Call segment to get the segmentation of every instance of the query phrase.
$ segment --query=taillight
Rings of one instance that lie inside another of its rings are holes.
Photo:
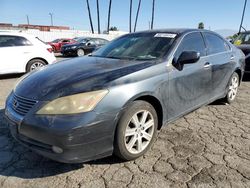
[[[48,50],[51,54],[53,51],[53,49],[51,48],[47,48],[47,52]]]

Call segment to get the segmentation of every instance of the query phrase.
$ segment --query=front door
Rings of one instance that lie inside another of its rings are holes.
[[[174,61],[176,61],[182,52],[187,51],[192,51],[199,52],[201,57],[196,63],[184,65],[183,70],[178,70],[173,65],[173,69],[169,75],[169,92],[168,113],[168,117],[169,121],[170,121],[192,110],[209,101],[211,96],[210,97],[212,83],[211,82],[211,65],[206,55],[206,49],[204,41],[202,36],[200,32],[194,32],[185,36],[180,43],[174,55]]]

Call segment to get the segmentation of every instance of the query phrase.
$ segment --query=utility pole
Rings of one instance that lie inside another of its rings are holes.
[[[109,3],[108,17],[108,21],[107,32],[109,34],[110,21],[110,17],[111,11],[112,0],[110,0]]]
[[[29,21],[29,16],[27,14],[26,17],[28,26],[30,24]]]
[[[94,30],[92,20],[90,9],[89,5],[89,1],[87,0],[86,0],[87,6],[89,17],[90,24],[92,33],[94,34]]]
[[[99,0],[96,0],[97,8],[97,17],[98,21],[97,19],[98,23],[98,34],[102,33],[101,32],[100,26],[100,22],[99,9]]]
[[[241,23],[239,28],[239,32],[240,34],[241,30],[243,24],[245,13],[246,6],[247,4],[247,0],[245,0],[244,6],[242,14]]]
[[[49,13],[51,20],[51,26],[53,26],[53,13]]]
[[[137,23],[140,9],[141,5],[141,0],[139,0],[138,8],[137,11],[135,23],[134,28],[134,33],[136,31]]]
[[[129,22],[129,31],[131,34],[132,30],[132,0],[130,0],[130,9]]]
[[[154,25],[154,19],[155,5],[155,0],[153,0],[152,9],[152,14],[151,27],[151,31],[153,29]]]

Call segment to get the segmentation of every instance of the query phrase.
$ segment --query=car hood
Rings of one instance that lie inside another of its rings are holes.
[[[53,64],[46,67],[41,70],[31,73],[26,77],[18,84],[14,90],[15,93],[20,96],[36,100],[41,100],[45,101],[60,97],[74,94],[82,92],[97,90],[109,87],[111,82],[117,79],[127,75],[149,67],[155,64],[155,62],[149,61],[142,61],[122,60],[106,58],[88,57],[79,57]]]

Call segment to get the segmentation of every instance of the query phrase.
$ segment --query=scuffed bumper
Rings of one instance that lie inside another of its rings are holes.
[[[17,123],[17,121],[12,119],[16,112],[11,112],[7,106],[5,113],[5,116],[8,120],[10,129],[12,134],[15,139],[25,146],[38,153],[48,158],[50,158],[56,161],[67,163],[78,163],[101,158],[107,156],[112,155],[114,134],[116,122],[116,115],[107,115],[95,114],[95,112],[86,113],[81,115],[61,116],[56,117],[50,116],[37,116],[35,115],[31,118],[24,118],[21,123]],[[62,149],[62,153],[57,153],[52,149],[55,147]]]

